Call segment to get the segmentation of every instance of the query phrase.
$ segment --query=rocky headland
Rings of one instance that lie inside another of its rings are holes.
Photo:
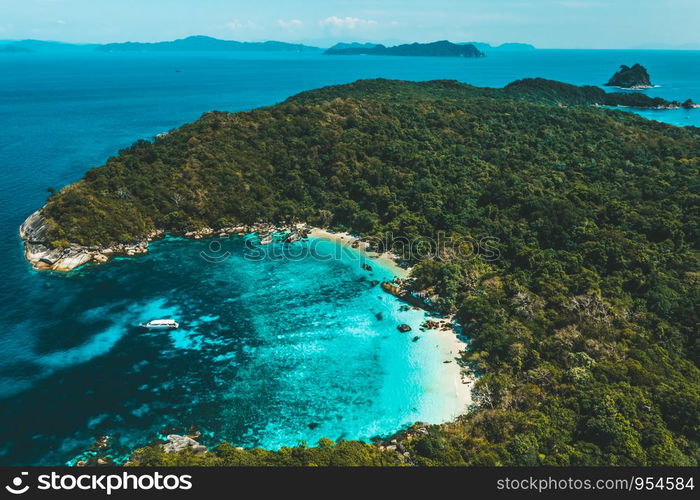
[[[48,239],[48,224],[40,209],[30,215],[20,227],[19,234],[24,243],[25,257],[35,269],[67,272],[86,264],[98,264],[106,262],[115,257],[124,256],[133,256],[148,252],[149,243],[165,236],[165,230],[156,229],[145,237],[133,243],[127,244],[116,243],[105,245],[87,246],[71,243],[66,247],[52,246]],[[273,242],[273,235],[281,241],[288,243],[293,243],[307,237],[308,230],[304,224],[279,225],[264,223],[257,223],[250,225],[240,225],[215,229],[206,227],[175,235],[196,240],[214,237],[241,236],[253,233],[258,234],[262,245]]]

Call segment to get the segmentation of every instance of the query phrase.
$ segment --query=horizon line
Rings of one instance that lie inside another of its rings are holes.
[[[199,37],[228,42],[247,43],[258,43],[275,42],[321,49],[329,48],[338,43],[370,43],[387,45],[387,42],[379,42],[367,40],[358,41],[337,40],[326,47],[325,44],[315,45],[313,41],[292,41],[276,39],[242,40],[220,38],[209,35],[195,34],[164,40],[146,41],[134,40],[99,42],[92,42],[86,41],[74,42],[51,39],[31,38],[6,38],[0,39],[0,43],[14,43],[31,41],[80,46],[117,44],[133,43],[150,44],[165,43]],[[456,44],[487,44],[495,48],[505,44],[513,44],[530,45],[536,50],[625,50],[700,51],[700,44],[691,42],[684,44],[669,46],[665,44],[630,47],[587,47],[583,46],[569,47],[559,47],[553,46],[541,47],[529,42],[500,42],[502,43],[469,40],[471,41],[453,42],[446,39],[439,39],[428,41],[409,41],[395,42],[390,46],[415,43],[433,43],[439,41],[449,41]]]

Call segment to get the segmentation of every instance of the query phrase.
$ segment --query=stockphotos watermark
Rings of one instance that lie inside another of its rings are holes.
[[[29,472],[23,471],[14,477],[5,487],[6,491],[14,495],[22,495],[28,492],[37,491],[83,491],[100,492],[110,496],[113,492],[135,491],[162,491],[189,490],[193,488],[192,476],[188,474],[163,474],[159,472],[151,472],[140,474],[131,473],[126,471],[112,474],[98,473],[90,474],[86,473],[80,474],[52,472],[43,474],[39,474],[32,478]]]
[[[500,258],[500,239],[492,236],[477,238],[457,236],[448,236],[443,232],[438,232],[435,237],[418,237],[410,239],[404,236],[396,236],[388,231],[383,236],[367,237],[360,240],[354,238],[332,239],[336,244],[329,247],[327,238],[310,238],[300,245],[288,242],[289,233],[275,233],[259,237],[249,236],[244,238],[243,258],[250,261],[277,260],[299,261],[310,258],[322,261],[338,260],[342,259],[364,263],[369,258],[366,252],[358,251],[358,248],[365,248],[372,252],[381,253],[390,251],[397,260],[406,262],[430,259],[454,262],[477,258],[485,262],[493,262]],[[226,261],[233,255],[230,236],[227,235],[210,239],[207,250],[200,251],[200,256],[207,262],[218,264]]]

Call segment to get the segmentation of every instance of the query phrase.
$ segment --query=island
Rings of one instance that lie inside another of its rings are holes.
[[[620,68],[605,85],[628,89],[643,89],[650,88],[653,86],[648,72],[646,68],[640,64],[636,64],[631,67],[623,65]]]
[[[475,47],[483,52],[496,51],[529,51],[536,50],[536,47],[530,44],[524,43],[512,43],[514,42],[503,43],[499,45],[492,45],[488,43],[482,42],[466,42],[466,43],[474,45]]]
[[[327,50],[334,50],[357,49],[370,49],[377,46],[379,44],[367,42],[364,43],[360,42],[338,42]]]
[[[322,53],[323,49],[302,44],[275,41],[253,42],[244,42],[229,40],[224,40],[206,36],[192,36],[171,41],[151,42],[127,42],[100,44],[76,44],[28,39],[16,41],[0,41],[0,52],[35,52],[58,53],[65,52],[70,53],[101,52],[108,53],[131,52],[285,52],[308,53]]]
[[[206,114],[201,121],[171,133],[161,135],[152,143],[143,140],[124,150],[120,156],[109,160],[104,168],[90,170],[83,180],[65,188],[51,197],[47,205],[27,218],[20,228],[20,234],[25,243],[25,257],[39,270],[68,271],[88,263],[101,263],[120,255],[130,256],[146,252],[149,242],[167,233],[196,236],[255,231],[281,220],[275,206],[281,187],[272,188],[269,184],[278,177],[264,180],[256,176],[254,185],[277,194],[262,201],[250,193],[234,193],[221,185],[221,179],[213,176],[205,191],[198,183],[181,185],[174,181],[170,184],[160,181],[158,190],[150,190],[146,186],[150,179],[141,177],[129,166],[135,162],[145,168],[140,154],[157,160],[159,151],[168,149],[166,145],[177,138],[182,138],[186,130],[207,123],[223,124],[249,116],[245,114],[230,115],[219,113]],[[501,106],[541,103],[546,105],[599,107],[628,106],[650,109],[669,109],[696,107],[690,99],[684,103],[649,97],[641,93],[608,93],[598,87],[573,85],[539,78],[517,80],[502,89],[481,88],[450,81],[416,84],[374,81],[372,87],[383,91],[394,88],[409,101],[428,95],[455,96],[467,104],[480,97]],[[313,223],[313,217],[301,216],[310,210],[329,210],[337,203],[356,207],[356,201],[343,199],[331,202],[329,206],[314,204],[301,211],[292,210],[283,216],[285,220],[301,218]],[[287,106],[336,91],[336,86],[298,95],[289,100]],[[209,193],[206,198],[217,197],[233,200],[221,206],[193,202],[204,192]],[[371,84],[362,81],[340,89],[350,95]],[[263,160],[241,145],[239,154],[256,164]],[[192,141],[208,143],[219,135],[210,134],[203,138],[198,135]],[[178,167],[170,161],[162,168],[175,175]],[[243,160],[226,158],[219,159],[220,164],[237,163]],[[326,197],[316,192],[313,199],[317,201]],[[275,170],[292,159],[288,159],[275,165]],[[373,225],[368,223],[355,229],[367,229]],[[203,170],[209,177],[216,170]],[[373,222],[377,215],[365,214]],[[244,175],[236,169],[235,178]]]
[[[389,47],[380,44],[371,46],[355,46],[339,48],[333,47],[325,51],[324,54],[329,55],[363,55],[386,56],[409,56],[432,57],[455,57],[474,58],[485,57],[485,54],[477,49],[474,45],[468,44],[455,44],[445,40],[429,43],[418,43],[406,44]]]
[[[305,45],[275,41],[255,42],[244,42],[228,40],[223,40],[207,36],[197,35],[171,41],[153,42],[155,43],[138,42],[111,43],[97,46],[96,50],[102,52],[201,52],[205,51],[216,52],[321,52],[322,49]]]
[[[700,403],[700,370],[697,365],[697,299],[700,293],[700,221],[692,208],[700,198],[700,131],[644,119],[636,114],[597,107],[608,98],[602,90],[539,79],[520,80],[502,89],[479,88],[453,81],[409,82],[366,80],[304,92],[276,105],[239,113],[208,112],[198,120],[150,140],[140,140],[55,194],[21,227],[29,261],[46,268],[105,260],[117,254],[147,252],[149,241],[169,233],[197,238],[300,224],[356,233],[380,250],[401,250],[406,241],[436,242],[430,254],[402,252],[413,267],[401,290],[430,297],[437,311],[454,316],[471,342],[459,362],[477,378],[472,388],[474,407],[455,421],[437,425],[418,424],[367,443],[324,440],[297,448],[274,451],[237,448],[216,436],[203,443],[177,435],[133,452],[130,465],[516,465],[520,466],[691,465],[698,463],[697,420]],[[472,242],[491,242],[483,253]],[[123,260],[106,265],[131,265]],[[613,103],[623,98],[611,93]]]

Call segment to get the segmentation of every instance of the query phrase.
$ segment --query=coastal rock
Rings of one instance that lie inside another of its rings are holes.
[[[199,239],[210,236],[214,233],[214,229],[208,227],[205,227],[192,231],[187,232],[183,235],[188,238]]]
[[[405,333],[411,331],[412,329],[409,325],[405,324],[402,324],[397,327],[397,328],[401,333]]]
[[[23,223],[19,229],[19,233],[25,244],[25,258],[37,269],[50,269],[62,256],[63,250],[50,248],[45,244],[48,228],[40,210],[31,214]]]
[[[108,256],[101,253],[97,253],[92,256],[93,260],[97,263],[103,263],[108,261],[109,257]]]
[[[304,227],[294,226],[282,240],[286,243],[294,243],[308,237],[308,232]]]
[[[647,69],[640,64],[636,64],[631,67],[624,65],[621,66],[619,71],[606,83],[606,86],[611,86],[629,89],[643,89],[653,87]]]
[[[22,239],[29,243],[36,244],[45,242],[48,229],[43,216],[39,210],[31,214],[23,223],[20,227],[20,235]]]
[[[438,321],[427,319],[421,326],[426,329],[437,329],[441,327],[441,323]]]
[[[168,442],[162,446],[165,453],[179,453],[185,450],[190,450],[196,454],[201,454],[206,452],[207,448],[188,436],[184,436],[172,434],[167,436]]]
[[[695,102],[691,100],[693,99],[688,99],[684,102],[683,102],[681,106],[685,109],[692,109],[700,107],[700,105],[693,103]]]
[[[388,282],[381,282],[381,287],[385,292],[398,297],[402,294],[401,289],[401,288]]]
[[[134,255],[147,252],[149,239],[145,239],[129,245],[116,245],[112,247],[84,246],[72,244],[67,248],[52,248],[47,241],[48,228],[43,215],[40,210],[30,215],[19,228],[19,234],[25,245],[25,257],[35,269],[44,270],[69,271],[90,262],[99,263],[109,261],[109,257],[115,254]]]

